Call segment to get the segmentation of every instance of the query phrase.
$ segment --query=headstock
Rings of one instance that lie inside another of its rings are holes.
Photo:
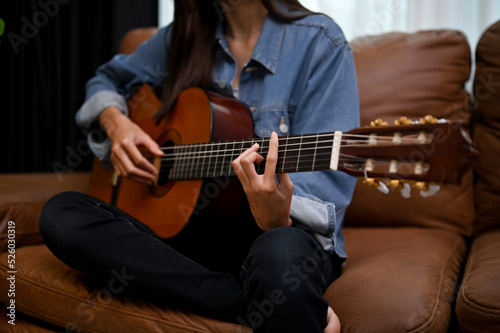
[[[370,126],[362,127],[343,133],[339,164],[338,169],[347,173],[364,179],[365,183],[378,187],[382,192],[388,192],[390,188],[399,189],[404,197],[411,187],[417,188],[423,195],[436,193],[440,183],[460,183],[463,176],[471,166],[473,160],[477,153],[468,132],[465,122],[455,121],[439,120],[431,116],[427,116],[416,122],[403,117],[396,121],[394,125],[390,125],[379,119],[372,122]]]

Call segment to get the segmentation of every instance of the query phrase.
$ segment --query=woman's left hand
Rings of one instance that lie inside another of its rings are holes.
[[[278,137],[274,131],[270,137],[269,150],[266,160],[265,170],[263,175],[257,174],[254,163],[261,163],[265,159],[257,153],[259,146],[256,144],[244,152],[236,159],[232,162],[232,166],[243,187],[248,199],[252,213],[259,227],[265,231],[278,227],[287,226],[291,226],[292,222],[290,218],[290,209],[294,186],[287,173],[277,174],[278,184],[275,179],[278,154]]]

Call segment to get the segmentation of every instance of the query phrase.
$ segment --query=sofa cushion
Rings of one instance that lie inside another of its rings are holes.
[[[474,82],[475,104],[479,118],[474,130],[474,138],[480,152],[475,169],[477,174],[476,197],[477,210],[475,228],[475,234],[479,234],[488,229],[500,226],[500,215],[498,207],[500,207],[500,155],[500,20],[489,27],[480,39],[476,51],[476,70]]]
[[[456,312],[462,331],[467,333],[480,332],[500,332],[500,262],[499,258],[500,248],[500,230],[483,233],[475,239],[471,247],[466,266],[464,276],[457,300]]]
[[[87,191],[90,173],[86,172],[76,172],[59,176],[55,173],[13,174],[4,174],[0,175],[0,252],[4,252],[7,247],[8,225],[10,221],[15,221],[16,249],[26,245],[39,244],[43,242],[39,232],[38,223],[39,217],[44,205],[48,199],[57,193],[70,190],[85,192]]]
[[[342,276],[327,289],[326,297],[339,316],[344,332],[446,332],[450,322],[451,305],[454,300],[454,293],[460,270],[466,251],[466,245],[462,237],[452,232],[422,228],[349,228],[345,228],[346,244],[349,255]]]
[[[361,37],[351,42],[354,55],[358,79],[362,125],[366,125],[378,118],[391,122],[403,116],[418,119],[428,114],[443,118],[458,118],[463,119],[469,117],[470,98],[464,87],[465,82],[469,79],[471,67],[470,47],[464,34],[458,31],[444,30],[436,30],[411,33],[390,33],[374,36]]]
[[[456,31],[424,31],[411,34],[394,33],[357,39],[352,42],[357,72],[361,107],[361,125],[367,125],[378,117],[390,123],[404,116],[416,121],[428,114],[440,118],[470,120],[470,98],[464,87],[470,73],[470,49],[464,35]],[[474,215],[472,175],[470,171],[460,185],[442,185],[439,194],[429,198],[422,198],[416,190],[412,190],[412,196],[410,200],[402,198],[399,190],[393,190],[386,196],[376,189],[365,185],[359,181],[355,191],[352,203],[347,212],[345,225],[356,226],[425,226],[451,230],[466,235],[471,235]]]
[[[5,305],[1,305],[4,307],[0,312],[0,318],[3,318],[0,321],[0,332],[5,333],[44,333],[65,332],[65,330],[59,327],[54,326],[47,323],[27,316],[17,311],[15,313],[15,321],[11,322],[16,324],[14,325],[9,323],[8,321],[13,320],[6,315],[11,314],[11,310],[7,309]]]
[[[17,272],[15,279],[16,292],[15,299],[17,311],[62,327],[70,331],[101,332],[215,332],[250,332],[250,330],[240,326],[197,316],[192,314],[157,306],[150,302],[130,299],[120,293],[120,289],[115,285],[111,288],[98,289],[90,285],[81,273],[69,267],[54,257],[44,244],[18,249],[16,253]],[[7,254],[3,254],[0,258],[0,290],[8,290]],[[10,300],[7,293],[1,293],[0,300],[7,304]]]

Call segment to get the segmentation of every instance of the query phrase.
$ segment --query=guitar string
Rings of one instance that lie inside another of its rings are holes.
[[[256,138],[254,139],[238,140],[217,142],[201,143],[178,145],[173,146],[169,147],[161,147],[162,150],[176,150],[190,148],[194,148],[210,146],[219,146],[231,144],[249,144],[253,145],[253,144],[262,142],[264,144],[269,144],[269,138]],[[288,146],[295,145],[321,143],[328,143],[332,142],[333,136],[332,134],[320,136],[286,137],[279,138],[279,143],[285,141],[296,140],[313,139],[327,136],[332,138],[328,140],[318,141],[309,141],[300,143],[293,143],[285,144]],[[341,142],[345,142],[348,145],[352,145],[352,143],[365,143],[367,140],[347,140],[343,134]],[[384,142],[393,143],[393,138],[391,137],[377,136],[376,138],[377,142]],[[413,138],[401,137],[401,143],[404,143],[405,141],[413,143],[419,142],[417,138]],[[353,137],[367,139],[371,138],[371,136],[361,135],[348,135]]]
[[[240,143],[228,143],[230,142],[222,144],[213,144],[210,143],[201,145],[184,145],[176,149],[179,150],[184,149],[184,151],[176,152],[170,152],[165,156],[161,157],[162,161],[168,161],[175,160],[180,158],[185,159],[192,159],[212,157],[216,158],[236,155],[238,150],[242,152],[248,148],[244,146],[236,148],[234,146]],[[333,141],[329,140],[329,141],[310,142],[302,143],[290,143],[285,147],[280,147],[279,153],[289,153],[298,152],[309,149],[317,150],[322,149],[331,149],[331,146],[321,146],[321,144],[326,143],[330,144]],[[372,146],[363,141],[355,144],[351,142],[348,144],[341,144],[339,148],[352,147],[361,147]],[[202,148],[215,148],[216,145],[220,147],[224,144],[226,149],[198,150],[192,149],[197,147]],[[268,145],[259,148],[259,152],[262,154],[267,154],[268,150]],[[308,145],[315,145],[315,147],[303,147]],[[175,149],[167,148],[163,149],[166,151]],[[295,146],[299,146],[297,149],[289,148]],[[386,145],[380,144],[376,146],[388,146]],[[414,141],[413,144],[418,143]],[[233,145],[232,148],[229,146]]]
[[[169,179],[195,179],[212,176],[228,176],[234,175],[234,171],[228,162],[225,166],[230,166],[228,171],[224,172],[222,169],[220,173],[218,164],[222,164],[222,162],[218,162],[215,168],[205,170],[205,167],[198,168],[194,169],[184,170],[175,170],[175,167],[170,169],[169,174]],[[343,162],[347,161],[350,162],[350,167],[357,168],[362,171],[367,159],[358,157],[345,154],[340,154],[346,156],[340,158],[339,161]],[[295,168],[291,167],[285,167],[281,172],[291,172],[300,171]],[[320,166],[322,162],[330,162],[330,157],[328,153],[328,159],[318,159]],[[256,168],[260,169],[265,166],[265,162],[261,164],[255,164]],[[313,171],[308,165],[304,165],[306,169],[301,171]],[[165,168],[161,168],[159,172],[165,171]],[[172,172],[176,176],[172,177]],[[323,167],[322,170],[328,170]]]
[[[223,169],[228,168],[229,175],[233,172],[230,163],[239,150],[244,151],[246,145],[261,142],[260,154],[264,155],[268,153],[269,138],[254,138],[252,139],[221,142],[203,143],[170,147],[165,147],[164,150],[186,150],[181,152],[171,153],[171,157],[163,157],[162,162],[174,161],[174,165],[160,166],[160,172],[170,169],[170,173],[180,173],[179,177],[187,177],[193,175],[203,174],[206,168],[206,173],[211,174],[217,174],[219,169],[222,168],[221,175],[225,174]],[[329,162],[331,158],[331,151],[329,146],[317,146],[326,143],[331,144],[333,137],[331,133],[325,134],[297,136],[279,138],[279,141],[301,141],[297,143],[288,143],[282,153],[292,153],[291,159],[293,162],[298,155],[293,155],[293,151],[302,153],[308,150],[314,150],[315,154],[301,154],[304,159],[314,157],[314,162],[309,161],[309,163],[316,163]],[[372,136],[362,135],[343,135],[343,140],[340,140],[348,144],[341,144],[340,147],[344,147],[348,146],[353,147],[366,146],[366,140],[345,140],[345,136],[360,138],[369,138]],[[353,156],[348,157],[339,157],[340,162],[350,162],[353,167],[353,163],[359,166],[364,165],[366,159]],[[300,171],[299,162],[297,158],[297,165],[294,169],[286,165],[286,160],[281,161],[283,164],[282,171]],[[393,142],[392,137],[377,137],[377,141]],[[181,160],[182,169],[189,167],[189,171],[186,170],[178,170],[176,162]],[[218,154],[213,154],[214,150],[207,150],[203,151],[201,148],[209,149],[207,148],[224,147],[226,149],[219,149],[214,151]],[[401,138],[405,141],[418,142],[413,138]],[[311,138],[316,140],[303,142],[305,138]],[[288,149],[292,146],[300,146],[300,149]],[[327,153],[317,151],[322,149],[329,149]],[[328,137],[328,140],[319,141],[319,138]],[[306,148],[305,145],[315,145],[314,148]],[[322,154],[326,154],[326,159],[319,158]],[[233,149],[228,149],[231,145],[233,145]],[[226,157],[230,157],[230,160],[226,161]],[[236,144],[242,147],[235,148]],[[209,158],[208,164],[204,161]],[[225,153],[230,151],[230,155]],[[205,160],[200,162],[200,158]],[[211,163],[211,159],[216,160]],[[255,165],[259,168],[259,163]],[[221,162],[218,158],[222,158]],[[198,148],[199,150],[192,150]],[[196,161],[196,168],[194,165]]]
[[[223,166],[227,166],[231,161],[225,161],[219,160],[221,161],[215,161],[204,166],[198,167],[198,169],[213,168],[217,168]],[[348,156],[346,157],[340,157],[338,161],[345,162],[352,162],[350,163],[360,162],[360,161],[364,163],[367,159],[353,156]],[[321,154],[316,156],[316,162],[319,163],[332,161],[331,160],[330,154]],[[175,166],[162,165],[160,170],[169,169],[175,167]],[[312,165],[312,160],[307,160],[303,159],[303,164],[311,163]],[[278,164],[282,163],[286,165],[286,161],[278,159]],[[295,159],[290,160],[295,163]],[[312,156],[311,154],[306,157]],[[327,158],[320,158],[325,157]]]
[[[163,158],[161,159],[162,165],[171,165],[180,161],[187,165],[191,165],[195,163],[207,164],[211,165],[219,163],[225,164],[235,159],[240,154],[235,153],[231,154],[206,155],[202,156],[180,157]],[[332,152],[331,148],[326,147],[317,149],[313,148],[305,148],[301,150],[300,160],[314,159],[320,163],[319,157],[324,156],[330,161]],[[290,154],[290,151],[287,151],[288,156],[285,157],[278,155],[278,160],[289,161],[296,161],[298,156]],[[353,156],[348,159],[352,160],[362,159],[360,157]],[[261,155],[267,156],[267,152],[260,152]],[[348,161],[344,156],[342,161]],[[319,151],[321,150],[328,150],[326,151]]]
[[[182,160],[183,161],[189,161],[188,163],[199,160],[210,160],[212,159],[216,161],[220,160],[224,160],[226,157],[230,157],[232,159],[236,156],[240,156],[236,152],[235,154],[213,155],[202,156],[202,157],[198,156],[194,156],[187,158],[178,158],[174,157],[170,159],[163,159],[162,162],[174,162]],[[326,147],[317,149],[313,148],[306,148],[302,149],[302,152],[306,152],[301,154],[302,159],[318,156],[325,155],[331,158],[331,148]],[[283,156],[278,155],[278,159],[282,159],[287,160],[285,159],[293,160],[299,156],[297,155],[290,155],[286,157],[281,157]],[[268,152],[261,152],[262,155],[266,155]],[[341,152],[340,156],[347,155],[342,153]],[[319,151],[321,150],[329,150],[327,151]],[[314,153],[306,153],[312,151]],[[287,151],[288,154],[291,151]]]
[[[199,174],[202,175],[202,174],[215,175],[219,174],[219,170],[221,170],[221,175],[227,175],[228,172],[224,172],[222,166],[226,167],[230,166],[230,165],[229,161],[226,163],[222,161],[217,162],[207,167],[201,166],[203,167],[192,168],[179,170],[175,170],[175,165],[173,168],[163,167],[160,168],[160,172],[171,169],[170,170],[175,173],[182,173],[178,176],[185,177],[194,173],[195,176]],[[360,167],[364,165],[366,159],[347,155],[347,158],[343,157],[338,160],[341,162],[347,161],[351,163],[349,164],[354,167]],[[323,162],[330,162],[330,156],[326,156],[329,158],[323,158],[317,159],[317,167],[321,167]],[[297,171],[297,168],[292,167],[288,166],[284,168],[287,172],[292,171]],[[304,167],[308,170],[311,169],[307,163],[302,165],[303,169]],[[231,175],[234,171],[231,166],[228,171]],[[255,163],[257,167],[266,165],[265,163],[259,164]]]
[[[162,165],[169,165],[163,162],[171,162],[171,164],[180,161],[184,162],[184,164],[191,164],[194,162],[198,162],[204,164],[207,159],[209,165],[226,164],[226,162],[232,161],[235,156],[240,155],[237,153],[233,153],[229,154],[223,154],[198,156],[185,157],[181,157],[174,155],[170,158],[162,158]],[[317,158],[323,156],[328,158],[323,160],[331,160],[331,147],[326,147],[314,148],[310,148],[302,148],[302,157],[305,161],[308,158],[312,158],[316,155],[316,161],[321,162],[322,160]],[[365,158],[357,157],[353,155],[349,155],[341,153],[340,156],[350,156],[349,158],[341,157],[342,161],[364,160]],[[298,155],[290,155],[286,158],[290,160],[294,160]],[[263,155],[267,154],[266,150],[259,152]],[[307,151],[313,151],[313,153],[308,154]],[[291,152],[291,150],[287,150],[287,154]],[[228,157],[231,159],[227,161],[225,159]],[[277,157],[281,160],[281,155]],[[202,162],[199,160],[203,160]]]
[[[179,164],[174,163],[178,161],[184,162],[180,165],[184,168],[197,169],[216,169],[230,166],[235,156],[231,156],[227,159],[224,158],[220,159],[216,158],[212,159],[180,159],[169,164],[167,163],[162,163],[160,167],[163,170],[171,168],[178,168]],[[281,165],[285,166],[289,163],[301,162],[302,164],[311,163],[312,165],[314,157],[314,163],[320,164],[331,161],[331,151],[329,152],[324,152],[313,154],[303,154],[301,159],[290,157],[286,159],[278,157],[277,165]],[[352,163],[367,160],[364,158],[346,155],[338,157],[340,162],[350,162]]]
[[[191,179],[196,179],[209,177],[228,176],[234,176],[235,174],[234,170],[230,167],[229,170],[224,171],[224,169],[219,172],[219,169],[212,169],[206,170],[203,168],[199,168],[195,169],[188,169],[190,170],[182,169],[184,170],[169,169],[168,175],[170,180]],[[324,167],[316,167],[315,169],[311,169],[309,165],[306,165],[301,168],[297,169],[294,167],[285,167],[280,173],[298,172],[302,171],[329,170],[328,168]],[[350,163],[349,167],[361,171],[364,169],[364,163],[357,162],[355,163]],[[265,167],[265,164],[256,164],[256,171],[261,174],[264,170],[261,169]],[[166,172],[163,168],[160,172]]]

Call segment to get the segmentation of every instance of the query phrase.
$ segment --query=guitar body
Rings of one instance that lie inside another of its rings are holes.
[[[227,216],[235,215],[239,209],[244,194],[240,184],[229,177],[218,179],[167,181],[150,186],[127,179],[121,179],[117,188],[113,186],[113,172],[96,159],[91,176],[89,194],[108,203],[116,196],[116,207],[146,224],[161,237],[168,238],[176,235],[185,225],[193,214],[212,212]],[[233,99],[207,92],[198,88],[189,88],[179,95],[176,105],[170,114],[157,124],[153,117],[161,106],[161,102],[147,85],[142,85],[128,103],[131,120],[139,126],[155,140],[162,147],[166,146],[228,140],[248,139],[253,137],[253,124],[250,112],[245,105]]]

